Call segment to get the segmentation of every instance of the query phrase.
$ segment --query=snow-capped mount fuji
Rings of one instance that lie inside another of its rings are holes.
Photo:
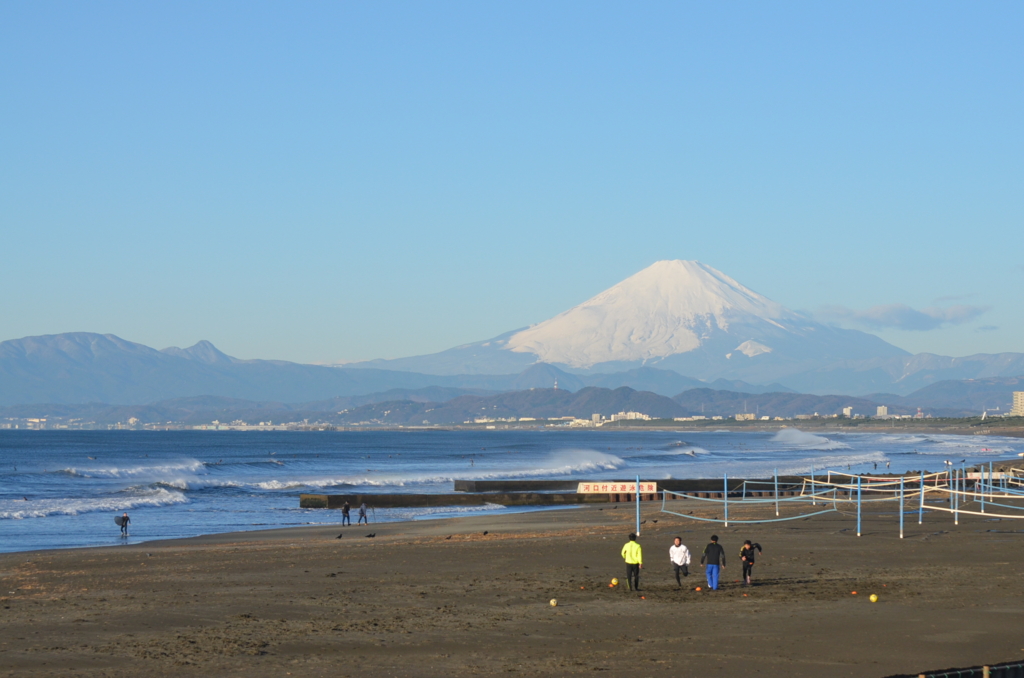
[[[751,357],[772,352],[772,347],[757,341],[767,334],[799,331],[807,320],[742,285],[719,271],[699,262],[675,260],[658,262],[587,301],[546,321],[514,334],[508,341],[507,348],[514,352],[535,354],[541,361],[586,369],[607,362],[660,361],[671,356],[697,350],[723,333],[734,338],[731,350]]]
[[[517,372],[537,362],[549,363],[566,370],[581,373],[620,371],[645,366],[669,369],[697,379],[741,379],[755,384],[782,381],[787,377],[848,362],[906,357],[910,354],[870,334],[822,325],[753,291],[723,273],[697,261],[659,261],[596,296],[544,322],[485,341],[431,355],[363,364],[434,374],[489,374]]]

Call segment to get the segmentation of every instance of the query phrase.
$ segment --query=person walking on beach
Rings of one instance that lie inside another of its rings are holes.
[[[342,525],[351,525],[350,518],[350,511],[351,507],[349,502],[346,500],[342,507]]]
[[[672,545],[669,550],[670,559],[673,565],[677,585],[681,587],[680,573],[684,577],[688,576],[688,566],[691,561],[690,553],[686,546],[682,544],[680,537],[675,537],[673,547]]]
[[[752,568],[755,562],[755,554],[759,554],[763,551],[761,545],[757,543],[753,543],[749,540],[745,540],[744,544],[740,551],[740,558],[742,562],[742,571],[743,581],[745,586],[752,586],[751,580]]]
[[[626,579],[629,591],[639,591],[639,577],[642,566],[642,547],[636,542],[637,536],[635,533],[630,533],[626,544],[622,548],[621,554],[626,564]]]
[[[364,522],[368,525],[367,509],[367,505],[364,501],[359,508],[359,516],[357,521],[357,525],[364,523]]]
[[[126,511],[123,515],[120,528],[121,536],[126,538],[128,535],[128,526],[130,522],[129,516]]]
[[[704,549],[701,559],[701,564],[705,566],[705,570],[708,587],[712,590],[718,590],[720,569],[724,569],[726,565],[726,559],[724,550],[722,546],[718,544],[718,535],[711,535],[711,541]]]

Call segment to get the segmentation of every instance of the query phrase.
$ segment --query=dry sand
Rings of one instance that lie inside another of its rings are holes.
[[[585,675],[871,676],[1016,660],[1024,657],[1024,583],[1021,576],[1024,521],[966,518],[955,528],[950,515],[927,513],[923,527],[908,515],[906,538],[899,540],[895,515],[869,517],[857,539],[853,517],[833,514],[781,524],[715,528],[730,558],[719,593],[693,590],[705,582],[697,565],[682,590],[676,587],[666,551],[676,533],[699,555],[713,527],[661,513],[645,505],[643,596],[607,586],[612,577],[625,578],[619,552],[634,518],[630,505],[341,528],[303,528],[215,536],[130,546],[0,555],[0,676],[350,676]],[[759,541],[765,550],[755,569],[756,587],[741,588],[736,554],[744,537]]]

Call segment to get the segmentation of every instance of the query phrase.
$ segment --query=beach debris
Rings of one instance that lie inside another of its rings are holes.
[[[373,538],[377,535],[375,533],[371,533],[365,536],[368,538]]]
[[[549,602],[549,605],[552,607],[557,607],[558,603],[557,599],[552,598]]]

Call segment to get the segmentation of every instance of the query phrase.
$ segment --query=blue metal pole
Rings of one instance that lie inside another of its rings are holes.
[[[858,474],[857,479],[857,536],[860,537],[861,535],[861,478]]]
[[[635,485],[636,493],[636,533],[639,537],[641,531],[640,527],[641,521],[640,498],[640,478],[638,474],[636,477],[636,487]]]
[[[778,478],[778,473],[777,468],[774,471],[774,492],[775,500],[776,516],[779,517],[779,501]]]
[[[923,469],[920,473],[920,492],[919,517],[919,525],[923,523],[923,513],[925,498],[925,487],[924,474]]]
[[[724,526],[728,527],[728,487],[727,472],[723,476],[723,480],[724,486],[723,490],[724,508]]]
[[[953,484],[953,497],[952,497],[954,504],[954,517],[955,525],[958,525],[959,492],[959,474],[954,469],[953,474],[954,483]]]
[[[811,467],[810,479],[811,481],[812,506],[816,506],[815,488],[814,477],[814,466],[812,462]]]
[[[900,539],[904,538],[904,500],[905,496],[904,491],[904,476],[901,475],[900,483],[899,502],[899,512],[900,534]]]
[[[979,467],[980,474],[979,472],[981,482],[980,484],[980,512],[983,513],[985,512],[985,493],[986,489],[984,481],[985,475],[984,465],[982,463]],[[979,487],[978,481],[976,481],[976,488]]]

